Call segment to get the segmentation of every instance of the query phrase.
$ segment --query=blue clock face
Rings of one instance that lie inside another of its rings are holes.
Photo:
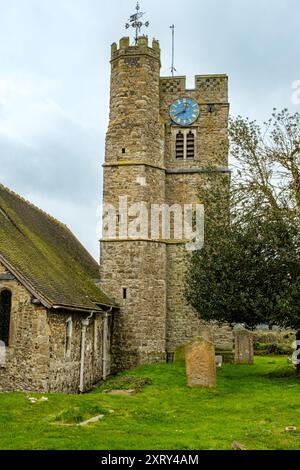
[[[198,118],[200,114],[200,110],[199,106],[196,101],[190,98],[181,98],[172,103],[170,110],[170,116],[173,121],[178,125],[183,126],[188,126],[194,123]]]

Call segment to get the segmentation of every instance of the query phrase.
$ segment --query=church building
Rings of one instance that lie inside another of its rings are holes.
[[[188,206],[191,210],[200,203],[198,195],[199,186],[207,185],[207,173],[231,177],[228,167],[228,77],[224,75],[196,75],[193,89],[187,89],[185,76],[160,77],[161,53],[158,40],[149,43],[148,36],[137,36],[133,46],[127,36],[111,47],[111,82],[110,113],[104,165],[104,207],[114,208],[115,233],[109,233],[104,220],[100,267],[66,227],[0,184],[0,391],[22,390],[75,393],[86,391],[113,373],[139,365],[173,360],[176,349],[200,334],[203,323],[184,298],[185,276],[191,253],[187,248],[187,239],[175,229],[174,212]],[[147,219],[154,207],[163,209],[156,226],[148,225],[133,235],[130,225],[135,216],[132,208],[142,204]],[[215,327],[213,332],[216,345],[232,340],[232,331],[226,327]],[[164,229],[166,212],[169,217],[170,231]]]
[[[72,393],[83,392],[90,389],[92,385],[106,378],[110,373],[110,360],[112,321],[114,310],[114,303],[99,289],[99,266],[69,230],[62,224],[0,184],[0,391],[30,390],[41,392],[61,392]]]

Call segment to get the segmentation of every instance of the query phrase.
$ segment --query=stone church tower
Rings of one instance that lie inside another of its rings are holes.
[[[184,298],[184,280],[189,256],[184,239],[177,239],[174,235],[167,239],[161,231],[154,237],[150,227],[134,237],[128,229],[133,213],[126,216],[126,207],[130,208],[135,204],[143,204],[149,215],[154,204],[180,205],[199,204],[197,193],[199,186],[204,184],[209,167],[213,166],[215,173],[228,174],[228,79],[226,75],[199,75],[195,77],[195,88],[191,90],[186,89],[186,77],[160,77],[160,44],[154,40],[150,46],[147,37],[141,36],[135,46],[131,46],[127,37],[121,39],[119,47],[113,43],[111,54],[111,91],[109,127],[107,133],[104,172],[104,203],[117,208],[115,220],[117,228],[117,233],[101,239],[101,283],[104,290],[114,297],[121,308],[114,319],[113,356],[115,371],[139,364],[171,360],[176,348],[198,334],[202,324]]]

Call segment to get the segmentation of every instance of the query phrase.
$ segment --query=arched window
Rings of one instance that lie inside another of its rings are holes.
[[[0,292],[0,341],[4,342],[5,346],[9,346],[9,335],[10,325],[11,307],[11,303],[12,295],[10,291],[6,289],[1,291]]]
[[[180,131],[179,131],[176,136],[176,159],[181,160],[185,159],[184,158],[184,134]]]
[[[196,130],[184,129],[176,131],[175,138],[175,156],[176,160],[185,160],[183,161],[192,160],[196,160]]]
[[[193,132],[191,131],[189,131],[187,135],[187,139],[186,144],[187,145],[186,150],[186,159],[189,160],[193,160],[195,157],[195,136]]]

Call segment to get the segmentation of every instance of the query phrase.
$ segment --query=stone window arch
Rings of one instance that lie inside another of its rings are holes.
[[[12,295],[11,291],[7,289],[0,290],[0,339],[7,347],[9,346],[10,326],[11,311],[12,299]]]
[[[175,128],[173,131],[173,135],[174,149],[175,160],[180,161],[190,161],[196,159],[196,130],[188,128],[189,129],[179,129],[179,130]]]
[[[184,147],[185,141],[184,143],[185,138],[183,137],[185,137],[182,131],[178,131],[176,135],[176,145],[175,143],[176,149],[175,148],[176,155],[176,159],[179,160],[183,160],[184,158]]]
[[[195,136],[194,132],[190,130],[186,135],[186,159],[189,160],[194,160],[195,158]]]

